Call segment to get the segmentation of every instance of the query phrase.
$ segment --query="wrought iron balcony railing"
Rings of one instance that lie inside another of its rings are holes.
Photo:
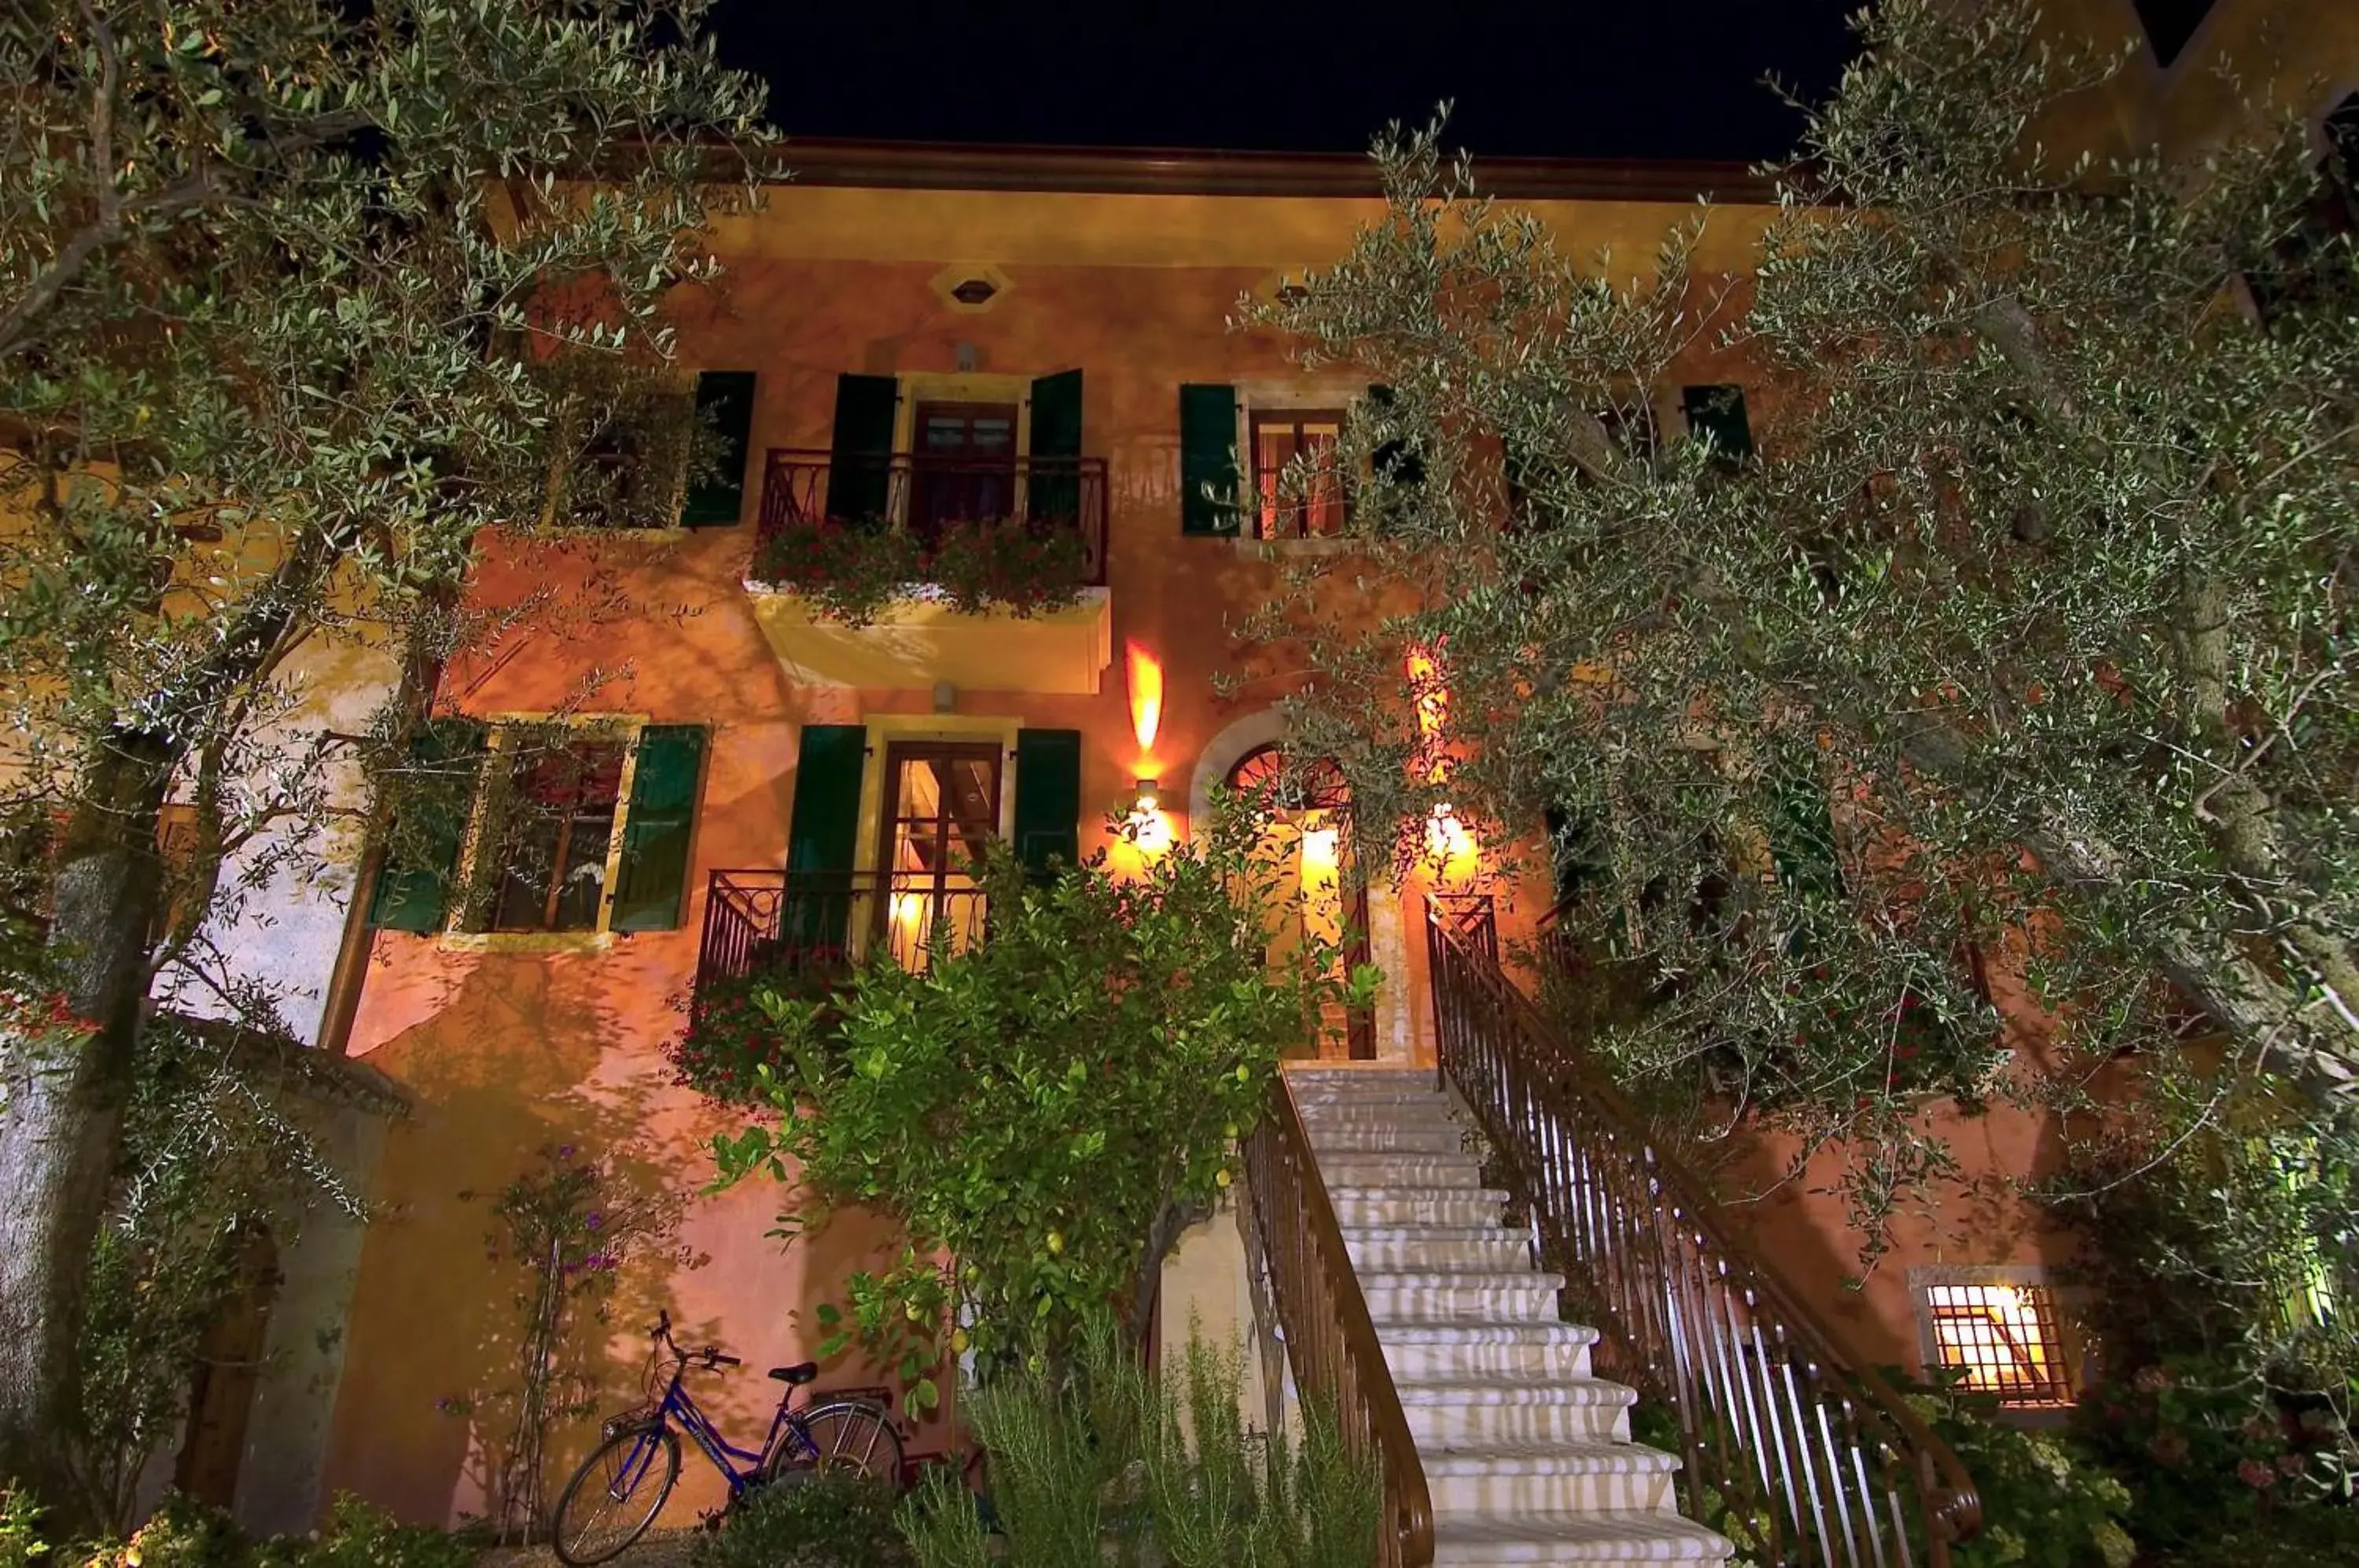
[[[986,902],[983,889],[959,875],[750,870],[715,870],[711,876],[695,982],[700,991],[715,981],[756,975],[840,969],[866,953],[885,951],[906,969],[922,969],[932,956],[963,951],[983,935]]]
[[[819,527],[904,529],[915,537],[922,555],[929,555],[955,524],[1016,523],[1036,539],[1069,539],[1078,545],[1080,581],[1083,585],[1103,585],[1106,580],[1107,468],[1103,458],[1033,456],[994,458],[904,453],[867,455],[780,448],[767,453],[759,525],[759,539],[765,542]]]

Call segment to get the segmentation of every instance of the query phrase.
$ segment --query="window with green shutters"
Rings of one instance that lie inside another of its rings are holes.
[[[1017,735],[1015,790],[1015,848],[1028,872],[1037,879],[1050,877],[1058,864],[1071,866],[1079,863],[1082,738],[1080,731],[1025,728]]]
[[[708,735],[705,726],[510,724],[493,732],[469,720],[442,720],[419,737],[415,778],[396,793],[387,861],[372,896],[371,921],[385,929],[432,934],[450,925],[455,909],[465,929],[510,932],[646,931],[678,928],[685,917],[690,848]],[[630,760],[628,798],[618,792],[626,755]],[[606,886],[611,855],[614,886]]]
[[[1182,533],[1187,535],[1225,537],[1238,533],[1240,476],[1236,441],[1240,409],[1235,387],[1226,385],[1188,384],[1179,388]]]
[[[895,376],[844,374],[838,376],[825,514],[832,520],[882,527],[888,516],[892,459],[899,387]]]
[[[425,933],[441,929],[457,878],[467,824],[476,799],[486,737],[484,727],[470,720],[450,717],[430,721],[412,737],[409,768],[387,787],[391,815],[386,826],[386,855],[371,897],[371,922],[383,929]]]
[[[1683,410],[1690,435],[1710,444],[1715,462],[1733,468],[1750,457],[1754,449],[1743,387],[1731,384],[1686,387],[1683,390]]]
[[[633,784],[625,816],[622,850],[608,928],[625,932],[673,929],[681,923],[686,902],[690,845],[706,746],[707,729],[700,725],[649,725],[641,732],[636,754]]]
[[[1030,388],[1028,437],[1029,483],[1027,505],[1028,519],[1036,523],[1056,521],[1071,524],[1081,516],[1081,458],[1082,452],[1082,374],[1078,368],[1035,379]]]
[[[707,371],[698,376],[694,402],[700,422],[718,437],[717,474],[688,488],[680,515],[681,527],[734,527],[741,520],[756,377],[752,371]]]
[[[1815,778],[1780,775],[1772,785],[1775,818],[1768,825],[1769,847],[1776,874],[1780,885],[1813,898],[1840,898],[1845,887],[1828,792],[1823,783]]]
[[[867,743],[865,727],[858,724],[805,724],[800,734],[788,846],[788,897],[780,917],[780,937],[791,948],[845,947],[849,934],[863,780]]]

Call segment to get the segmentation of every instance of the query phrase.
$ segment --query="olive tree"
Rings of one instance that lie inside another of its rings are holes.
[[[1808,125],[1748,270],[1707,273],[1701,234],[1745,218],[1707,206],[1646,262],[1568,255],[1534,217],[1489,201],[1429,130],[1379,147],[1389,212],[1302,295],[1249,313],[1392,388],[1353,422],[1358,456],[1415,451],[1364,488],[1353,515],[1379,579],[1412,586],[1367,637],[1308,638],[1320,689],[1297,704],[1305,744],[1345,758],[1358,800],[1411,827],[1440,799],[1512,838],[1549,822],[1571,886],[1567,931],[1636,974],[1647,1005],[1601,1043],[1627,1078],[1701,1084],[1725,1113],[1772,1117],[1843,1152],[1872,1250],[1893,1202],[1947,1161],[1919,1110],[1929,1094],[1976,1105],[2034,1080],[1990,1001],[1989,973],[2019,970],[2049,1062],[2065,1073],[2200,1022],[2225,1042],[2233,1077],[2294,1087],[2321,1117],[2345,1122],[2359,1082],[2359,711],[2353,703],[2354,503],[2359,503],[2359,261],[2315,219],[2329,191],[2302,127],[2266,110],[2197,165],[2098,160],[2042,144],[2061,100],[2104,82],[2125,57],[2046,44],[2033,7],[1889,0],[1860,19],[1863,50]],[[1647,405],[1708,351],[1744,366],[1751,433],[1704,407],[1688,440],[1656,443]],[[1411,644],[1438,653],[1466,746],[1451,767],[1427,767],[1401,655]],[[1316,620],[1305,593],[1267,617],[1271,636]]]
[[[49,1434],[66,1430],[83,1276],[115,1164],[121,1113],[151,984],[222,893],[222,868],[270,845],[297,863],[320,851],[322,767],[356,738],[289,724],[291,660],[339,640],[389,643],[419,676],[462,626],[449,612],[477,531],[540,517],[558,419],[542,362],[571,354],[640,366],[669,356],[660,305],[668,289],[712,276],[697,234],[715,192],[746,190],[761,153],[759,86],[718,67],[701,31],[706,0],[28,0],[0,19],[0,698],[16,741],[4,780],[12,865],[46,906],[8,910],[9,947],[37,1016],[9,1021],[0,1148],[0,1465],[64,1503]],[[156,822],[168,789],[194,801],[196,831],[178,919],[164,920]]]

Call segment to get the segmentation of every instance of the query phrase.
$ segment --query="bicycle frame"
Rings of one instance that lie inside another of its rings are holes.
[[[799,1413],[791,1410],[792,1391],[782,1398],[760,1448],[750,1452],[727,1442],[683,1384],[689,1363],[684,1359],[677,1365],[644,1442],[626,1461],[621,1479],[635,1485],[641,1466],[653,1459],[656,1434],[675,1424],[683,1429],[725,1481],[733,1502],[759,1482],[783,1439],[797,1440],[816,1457],[818,1451]]]

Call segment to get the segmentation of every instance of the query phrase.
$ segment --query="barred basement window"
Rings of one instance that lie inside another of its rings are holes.
[[[1919,1286],[1920,1310],[1930,1334],[1931,1355],[1940,1369],[1958,1376],[1962,1386],[1972,1392],[1995,1395],[2003,1405],[2017,1408],[2060,1408],[2073,1403],[2053,1299],[2043,1284],[1992,1281],[1932,1283]]]

